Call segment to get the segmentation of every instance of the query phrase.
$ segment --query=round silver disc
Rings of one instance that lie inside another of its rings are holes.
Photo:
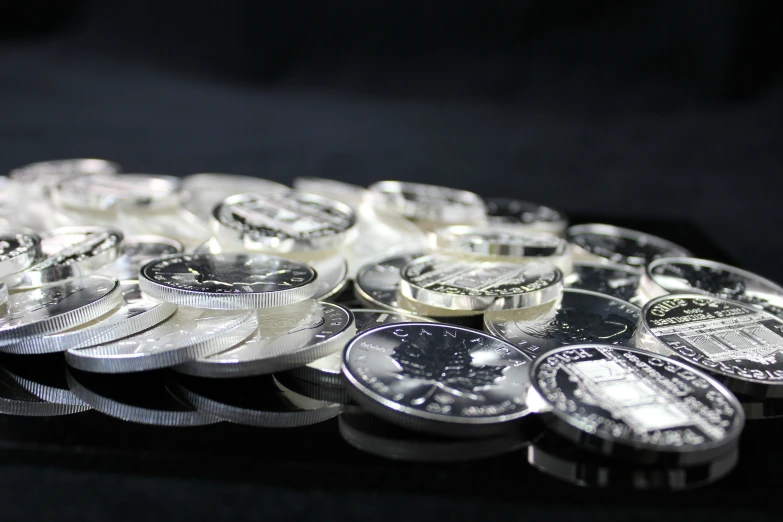
[[[258,318],[258,329],[254,335],[238,345],[224,352],[190,361],[175,368],[177,371],[191,375],[220,378],[241,377],[274,373],[301,366],[341,350],[345,344],[355,333],[352,314],[342,306],[313,300],[308,300],[293,305],[262,310]]]
[[[66,159],[40,162],[29,164],[11,171],[8,178],[26,188],[44,193],[62,181],[76,176],[93,175],[113,175],[120,171],[120,167],[115,163],[101,159]]]
[[[485,330],[515,345],[533,358],[539,357],[554,349],[575,344],[600,343],[616,345],[632,345],[641,310],[628,302],[605,295],[584,290],[566,289],[560,302],[552,311],[540,317],[528,318],[515,318],[513,313],[499,314],[489,314],[485,316]]]
[[[11,383],[41,400],[52,403],[86,407],[85,403],[75,396],[69,388],[65,377],[66,365],[63,357],[58,354],[41,355],[34,357],[5,354],[1,354],[0,359],[0,379],[7,383]]]
[[[113,176],[82,176],[66,179],[53,187],[51,197],[53,203],[59,207],[104,211],[119,207],[149,210],[156,210],[175,207],[179,202],[179,179],[175,177],[146,174],[123,174]]]
[[[269,180],[248,176],[218,173],[199,173],[183,177],[180,189],[180,197],[184,208],[206,221],[210,221],[214,207],[230,196],[237,194],[250,193],[283,193],[291,190],[288,186]]]
[[[97,273],[104,275],[110,274],[120,280],[137,280],[139,276],[139,271],[142,266],[155,259],[184,252],[184,246],[177,240],[166,237],[154,235],[127,236],[123,241],[121,255],[112,263],[102,268]]]
[[[0,317],[0,350],[9,345],[25,342],[28,338],[62,331],[84,324],[101,316],[120,306],[123,301],[121,286],[118,281],[100,276],[87,276],[59,283],[54,283],[31,290],[10,292],[5,314]]]
[[[7,376],[0,372],[0,414],[8,415],[46,417],[78,413],[91,409],[85,404],[64,404],[46,401],[39,398],[21,388],[15,381],[8,380]]]
[[[536,409],[547,412],[544,418],[549,428],[563,436],[601,454],[623,458],[687,465],[707,462],[735,446],[744,425],[745,418],[740,403],[725,387],[704,373],[679,361],[641,350],[601,344],[586,344],[557,349],[537,359],[530,373],[536,395],[531,394],[531,402],[541,401]]]
[[[493,225],[499,225],[525,229],[539,230],[561,235],[565,232],[568,225],[568,219],[565,214],[555,209],[531,202],[507,198],[491,198],[485,200],[488,218],[488,222]]]
[[[433,250],[451,254],[521,258],[538,259],[560,266],[558,262],[562,258],[567,258],[570,262],[570,250],[566,240],[552,233],[519,230],[489,225],[482,226],[452,226],[438,229],[430,234],[430,245]]]
[[[349,234],[356,222],[355,214],[350,207],[340,202],[320,196],[292,190],[281,194],[264,194],[254,193],[231,196],[214,208],[214,231],[220,245],[238,245],[249,250],[269,252],[295,252],[332,250],[342,247],[349,238]]]
[[[402,296],[425,305],[446,309],[463,310],[505,310],[525,308],[550,302],[561,296],[563,285],[563,274],[558,268],[545,263],[533,262],[525,264],[461,259],[448,256],[432,255],[413,260],[402,269],[399,291]]]
[[[501,433],[513,426],[511,422],[525,416],[530,412],[526,400],[529,384],[530,358],[511,344],[476,330],[437,323],[402,323],[377,327],[358,334],[347,346],[344,353],[343,370],[349,390],[356,401],[368,411],[404,428],[453,436],[485,436]]]
[[[129,373],[169,367],[226,350],[247,338],[257,328],[256,311],[235,311],[207,310],[184,307],[179,307],[173,316],[156,327],[126,338],[89,348],[73,349],[66,352],[66,362],[75,368],[96,373]]]
[[[368,200],[378,212],[401,215],[411,220],[439,224],[442,226],[456,224],[474,224],[484,222],[486,218],[486,209],[483,200],[476,194],[468,191],[439,186],[411,182],[391,181],[380,181],[368,187]]]
[[[718,262],[691,258],[663,258],[654,261],[648,265],[642,279],[642,289],[651,298],[671,293],[698,293],[741,302],[783,318],[783,287],[771,281],[750,272]]]
[[[644,267],[653,260],[663,257],[691,257],[689,251],[667,240],[645,233],[604,224],[584,224],[570,227],[567,231],[567,239],[574,244],[574,258],[580,257],[584,260],[599,260],[639,267]]]
[[[308,261],[308,264],[315,270],[318,275],[316,293],[312,296],[314,299],[325,300],[329,299],[340,293],[345,287],[348,282],[348,263],[342,255],[332,255],[327,257],[319,257]]]
[[[681,359],[715,376],[735,392],[754,397],[783,397],[783,320],[748,305],[698,294],[673,294],[653,299],[643,309],[637,335],[638,345],[650,350]]]
[[[349,206],[356,211],[360,206],[367,191],[364,187],[335,180],[317,177],[296,177],[292,183],[293,188],[302,192],[317,194],[343,203]]]
[[[37,235],[9,232],[0,233],[0,277],[6,277],[12,274],[29,268],[41,256],[41,250],[40,239]]]
[[[184,306],[227,310],[267,308],[289,305],[311,297],[318,289],[316,272],[306,264],[279,257],[259,254],[183,254],[152,261],[140,269],[139,283],[143,292],[154,298]]]
[[[170,317],[177,309],[176,305],[155,300],[142,294],[137,283],[133,281],[126,281],[121,283],[124,300],[121,306],[92,321],[59,333],[28,337],[12,344],[0,345],[0,351],[18,354],[39,354],[61,352],[73,349],[90,347],[130,336],[153,327]]]
[[[607,295],[636,304],[643,304],[638,294],[641,275],[639,269],[625,265],[581,261],[573,263],[573,273],[566,280],[566,287],[596,292]]]

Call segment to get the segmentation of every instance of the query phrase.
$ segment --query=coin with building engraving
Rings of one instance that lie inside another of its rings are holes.
[[[663,258],[654,261],[648,265],[642,277],[642,288],[649,299],[672,293],[701,293],[724,299],[738,301],[777,316],[783,319],[783,287],[756,274],[725,264],[712,261],[692,258]]]
[[[485,330],[517,346],[534,359],[554,349],[574,344],[597,343],[632,346],[641,310],[636,306],[622,300],[594,292],[572,289],[566,289],[559,304],[550,311],[539,317],[515,317],[515,313],[489,314],[485,315]]]
[[[783,397],[783,320],[749,305],[698,294],[672,294],[652,300],[644,306],[637,334],[637,343],[646,349],[679,358],[713,375],[737,393],[754,397]]]
[[[557,349],[537,359],[532,367],[531,376],[535,393],[531,392],[531,403],[539,402],[538,409],[546,412],[543,418],[550,429],[594,452],[631,460],[689,465],[706,462],[734,447],[743,428],[745,418],[740,403],[724,386],[704,373],[678,360],[662,357],[646,351],[602,344],[585,344]]]
[[[691,257],[690,251],[670,241],[652,235],[637,231],[604,224],[585,224],[570,227],[567,231],[567,238],[574,246],[574,258],[581,260],[598,260],[639,267],[644,267],[653,260],[664,257]]]
[[[293,304],[313,296],[318,289],[316,272],[309,265],[280,257],[260,254],[184,254],[172,256],[150,262],[140,270],[139,283],[143,292],[154,298],[184,306],[215,309],[250,309],[276,307]]]
[[[35,262],[41,254],[40,238],[34,234],[30,234],[10,232],[0,233],[0,277],[4,277],[28,268]]]
[[[179,372],[197,376],[220,378],[241,377],[274,373],[304,365],[341,350],[345,344],[356,332],[351,312],[340,305],[312,300],[307,300],[296,304],[275,308],[265,309],[258,314],[258,328],[253,336],[226,351],[188,362],[174,368]]]
[[[486,221],[486,208],[482,199],[473,192],[445,187],[412,182],[392,181],[380,181],[369,186],[367,199],[377,212],[400,215],[411,220],[425,224],[431,229],[440,226],[466,224],[478,224]]]
[[[335,200],[313,194],[291,190],[284,193],[258,193],[240,194],[226,198],[213,211],[213,230],[219,243],[227,247],[237,245],[250,250],[268,252],[292,252],[332,250],[342,247],[349,238],[356,221],[355,212],[347,205]]]
[[[9,294],[6,311],[0,318],[0,346],[5,346],[25,341],[29,338],[63,331],[89,322],[100,317],[121,305],[123,301],[120,283],[116,280],[100,276],[87,276],[58,283],[48,284],[32,290],[14,291]]]
[[[583,261],[573,263],[573,273],[566,280],[566,287],[596,292],[641,305],[643,300],[638,294],[641,275],[640,269],[624,265]]]
[[[526,399],[530,384],[529,375],[530,358],[511,344],[477,330],[445,324],[416,322],[393,324],[373,328],[357,335],[345,348],[343,362],[343,371],[350,394],[366,410],[400,426],[418,431],[454,436],[483,436],[502,433],[517,426],[515,422],[530,413]]]
[[[559,269],[547,263],[535,262],[520,264],[516,263],[460,259],[452,256],[432,255],[414,259],[401,270],[399,290],[402,296],[425,305],[446,309],[463,310],[504,310],[525,308],[550,302],[561,296],[563,285],[563,274]]]

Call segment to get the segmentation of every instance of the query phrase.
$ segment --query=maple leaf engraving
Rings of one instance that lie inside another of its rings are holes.
[[[627,319],[615,314],[609,314],[605,320],[600,314],[586,313],[577,309],[564,308],[559,310],[554,321],[540,326],[536,325],[524,329],[534,336],[555,342],[558,346],[583,343],[602,342],[617,343],[631,338],[635,332],[635,324]]]

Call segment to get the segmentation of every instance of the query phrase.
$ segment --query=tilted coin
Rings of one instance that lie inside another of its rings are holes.
[[[174,427],[201,426],[221,422],[218,418],[198,410],[175,396],[169,389],[170,383],[167,373],[162,371],[112,375],[92,373],[69,368],[66,373],[66,379],[74,394],[97,411],[114,418],[141,424]]]
[[[120,306],[93,320],[58,333],[26,337],[14,343],[0,346],[0,351],[17,354],[38,354],[62,352],[72,349],[89,347],[116,340],[133,335],[157,325],[174,314],[177,308],[174,304],[158,301],[142,294],[137,283],[133,281],[125,281],[121,283],[124,300]]]
[[[52,188],[51,201],[59,207],[105,211],[119,207],[152,210],[175,207],[179,202],[179,179],[175,177],[149,174],[123,174],[114,176],[101,176],[95,175],[74,177],[62,181]]]
[[[568,219],[565,214],[555,209],[531,202],[507,198],[490,198],[485,200],[488,218],[488,222],[493,225],[499,225],[545,231],[560,235],[564,233],[568,225]]]
[[[210,221],[214,207],[228,197],[237,194],[252,193],[283,193],[291,190],[288,186],[274,181],[250,176],[219,173],[198,173],[187,176],[181,180],[180,195],[183,206],[189,211],[206,221]]]
[[[552,233],[520,230],[488,225],[482,226],[453,226],[441,228],[430,233],[430,246],[435,251],[453,255],[462,255],[487,260],[544,261],[559,267],[564,274],[569,274],[572,269],[571,253],[568,243],[562,238]]]
[[[630,303],[606,295],[588,291],[572,289],[566,289],[559,304],[548,313],[540,317],[528,318],[517,318],[512,314],[490,314],[485,317],[485,330],[515,345],[534,359],[554,349],[575,344],[598,343],[632,346],[641,310]]]
[[[8,380],[7,377],[0,371],[0,413],[6,415],[27,416],[46,417],[73,414],[91,409],[85,404],[78,405],[54,403],[43,400],[22,389],[16,382]]]
[[[118,281],[104,277],[91,275],[59,283],[53,283],[31,290],[10,292],[5,315],[0,316],[0,347],[21,342],[28,338],[59,332],[84,324],[97,318],[120,306],[123,301],[121,286]]]
[[[522,264],[460,259],[449,256],[431,255],[413,260],[402,269],[399,290],[401,295],[425,305],[456,310],[501,310],[516,309],[543,304],[555,300],[562,294],[563,274],[559,269],[551,265],[539,262]]]
[[[288,389],[270,375],[219,380],[181,375],[177,377],[177,392],[188,402],[201,411],[235,423],[264,427],[289,428],[310,425],[325,421],[338,415],[341,410],[341,405],[307,398]]]
[[[634,464],[594,454],[550,432],[532,443],[528,449],[527,460],[533,467],[550,476],[582,487],[611,489],[616,490],[675,491],[691,489],[713,483],[727,475],[738,464],[739,450],[735,448],[704,463],[686,467]]]
[[[113,175],[120,171],[120,167],[115,163],[101,159],[66,159],[33,163],[12,170],[9,176],[11,180],[31,190],[45,194],[54,186],[63,180],[78,176],[99,174],[104,175]]]
[[[228,378],[267,374],[282,371],[306,364],[342,349],[345,344],[355,333],[352,313],[339,305],[311,300],[276,308],[263,309],[258,315],[258,329],[253,336],[226,351],[190,361],[175,368],[179,372],[203,377]]]
[[[318,289],[316,272],[306,264],[289,260],[281,257],[258,254],[183,254],[152,261],[141,268],[138,281],[143,292],[154,298],[184,306],[228,310],[265,308],[289,305],[311,297]]]
[[[550,429],[594,452],[629,460],[686,465],[708,462],[736,445],[745,420],[741,405],[725,387],[704,373],[681,362],[641,350],[602,344],[586,344],[557,349],[537,359],[532,366],[531,377],[535,394],[531,392],[531,406],[546,413],[543,418]],[[534,405],[537,398],[542,404]]]
[[[574,259],[589,260],[600,260],[633,266],[644,267],[653,260],[663,257],[688,257],[692,255],[685,249],[667,240],[652,235],[637,231],[603,224],[584,224],[570,227],[567,231],[567,238],[574,246]]]
[[[345,347],[343,369],[349,391],[358,404],[368,411],[404,428],[450,436],[488,436],[502,433],[516,425],[515,421],[531,413],[525,401],[530,384],[529,375],[530,358],[511,344],[476,330],[437,323],[402,323],[376,327],[359,334]]]
[[[273,377],[281,384],[292,391],[308,398],[331,403],[335,403],[345,405],[355,403],[343,385],[331,385],[323,383],[314,382],[296,377],[292,371],[276,372]]]
[[[357,407],[346,407],[337,419],[341,437],[352,446],[364,452],[394,460],[421,462],[457,462],[483,459],[517,451],[529,445],[531,440],[521,430],[495,436],[470,440],[429,435],[406,430],[365,412]]]
[[[11,274],[27,269],[40,257],[41,251],[40,238],[34,234],[29,234],[9,232],[2,232],[0,235],[0,277],[6,277]]]
[[[336,200],[346,204],[355,210],[361,205],[367,191],[364,187],[340,181],[316,177],[296,177],[292,185],[294,189],[304,192],[316,194]]]
[[[783,318],[783,287],[756,274],[718,262],[691,258],[663,258],[654,261],[648,265],[642,277],[642,289],[650,299],[671,293],[698,293],[741,302]]]
[[[342,362],[342,349],[332,354],[291,370],[290,373],[297,378],[322,385],[342,387],[344,383],[341,370]],[[427,322],[431,320],[424,317],[403,314],[384,310],[351,309],[354,318],[355,330],[358,333],[377,326],[408,322]]]
[[[637,343],[646,349],[681,359],[713,375],[733,391],[742,394],[757,397],[783,397],[783,320],[746,304],[698,294],[672,294],[655,299],[646,304],[642,312],[637,334]]]
[[[8,302],[9,294],[8,287],[6,283],[4,282],[0,282],[0,307]]]
[[[638,294],[640,284],[641,272],[636,268],[625,265],[582,261],[573,263],[573,273],[566,280],[566,287],[597,292],[639,305],[643,304],[644,300]]]
[[[208,310],[185,307],[179,307],[173,316],[156,327],[126,338],[89,348],[73,349],[66,352],[66,360],[71,366],[81,370],[99,373],[129,373],[169,367],[226,350],[247,338],[257,328],[256,311],[236,311]]]
[[[486,209],[483,200],[476,194],[468,191],[439,186],[411,182],[393,181],[380,181],[368,187],[368,200],[378,212],[400,215],[417,222],[421,222],[430,228],[455,224],[477,224],[486,221]]]
[[[84,407],[85,410],[88,405],[71,392],[66,379],[66,364],[61,354],[48,354],[31,357],[22,355],[0,354],[0,380],[18,387],[41,400],[52,403]]]
[[[231,196],[215,207],[213,214],[213,223],[215,235],[221,245],[238,245],[250,250],[268,252],[292,252],[334,250],[343,246],[348,239],[356,221],[354,211],[343,203],[317,195],[292,190],[286,193],[264,194],[254,193]]]
[[[7,279],[12,289],[26,289],[91,273],[114,261],[118,256],[124,237],[121,231],[108,227],[77,226],[79,227],[63,227],[42,233],[40,246],[43,259],[22,272],[17,273]]]
[[[110,274],[120,280],[137,280],[140,268],[147,263],[155,259],[184,252],[184,247],[179,241],[167,237],[152,235],[138,235],[125,237],[119,257],[112,263],[97,272],[102,275]]]

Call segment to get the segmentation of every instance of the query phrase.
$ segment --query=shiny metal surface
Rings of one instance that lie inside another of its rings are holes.
[[[92,175],[98,174],[103,175],[114,175],[121,170],[118,164],[102,159],[74,159],[56,160],[32,163],[10,171],[9,178],[13,181],[38,194],[48,194],[49,190],[60,182],[75,176]]]
[[[55,205],[63,208],[86,209],[98,211],[107,211],[118,207],[151,210],[157,210],[175,207],[178,203],[179,177],[148,174],[129,174],[124,173],[113,176],[90,175],[65,179],[52,188],[51,199]]]
[[[574,258],[580,260],[597,260],[639,267],[644,267],[653,260],[663,257],[691,257],[690,252],[684,248],[669,241],[652,235],[637,231],[604,224],[586,224],[569,227],[566,234],[569,241],[574,244]]]
[[[211,219],[213,209],[226,198],[236,194],[251,193],[283,193],[292,190],[287,186],[270,180],[249,176],[219,173],[197,173],[182,178],[180,190],[180,197],[183,207],[203,220],[207,221]]]
[[[641,274],[638,268],[615,264],[580,261],[573,264],[573,273],[566,280],[566,287],[597,292],[630,302],[639,306],[643,305],[644,299],[638,296]]]
[[[355,211],[362,203],[367,191],[364,187],[340,181],[317,177],[298,177],[293,180],[292,185],[294,189],[304,192],[316,194],[339,201],[351,207]]]
[[[483,200],[476,194],[468,191],[439,186],[411,182],[391,181],[381,181],[368,186],[368,200],[378,212],[400,215],[414,221],[428,223],[443,226],[455,224],[478,224],[486,221],[486,209]]]
[[[113,262],[96,272],[102,275],[110,275],[120,280],[138,280],[140,268],[145,264],[155,259],[184,252],[184,246],[177,240],[166,237],[154,235],[127,236],[122,243],[121,255]]]
[[[539,230],[563,235],[568,225],[568,219],[565,214],[555,209],[532,202],[508,198],[490,198],[485,200],[489,224],[496,225],[503,225],[528,230]]]
[[[27,269],[37,261],[41,254],[40,237],[34,234],[17,233],[8,231],[0,233],[0,277],[6,277],[14,273]]]
[[[471,254],[504,257],[553,259],[568,254],[568,244],[563,238],[550,233],[519,230],[489,225],[481,226],[453,226],[437,229],[429,234],[431,246],[433,250],[454,254]]]

